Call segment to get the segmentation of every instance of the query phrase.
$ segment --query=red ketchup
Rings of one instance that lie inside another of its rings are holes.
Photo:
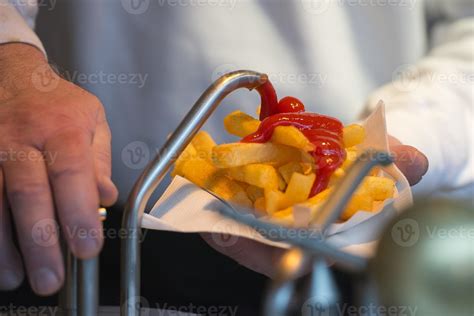
[[[311,197],[327,188],[331,176],[336,169],[340,167],[345,159],[346,152],[343,147],[342,138],[343,124],[337,119],[327,116],[319,114],[306,112],[303,103],[294,97],[286,97],[277,102],[276,94],[271,83],[267,82],[258,88],[262,100],[260,116],[261,123],[257,131],[243,138],[240,142],[255,143],[264,143],[270,140],[274,129],[278,126],[294,126],[303,133],[314,146],[314,150],[311,153],[315,161],[317,171],[317,175],[310,194]]]

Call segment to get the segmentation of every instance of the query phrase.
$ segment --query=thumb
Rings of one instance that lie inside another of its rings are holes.
[[[390,148],[392,153],[394,156],[395,163],[400,170],[406,177],[408,181],[412,186],[416,184],[421,180],[423,176],[428,171],[429,163],[427,157],[421,152],[415,148],[411,146],[405,145],[395,145]]]

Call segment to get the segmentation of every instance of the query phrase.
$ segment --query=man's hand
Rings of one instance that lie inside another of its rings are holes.
[[[275,277],[276,273],[277,263],[285,252],[284,250],[259,243],[255,241],[239,237],[239,238],[230,244],[218,242],[225,237],[218,234],[204,233],[200,235],[210,246],[219,252],[231,258],[240,264],[252,270],[265,275],[271,278]],[[395,158],[395,163],[408,179],[410,185],[414,185],[419,182],[428,169],[428,160],[425,155],[412,146],[403,145],[400,141],[393,137],[389,136],[389,143],[391,151]]]
[[[17,287],[24,278],[23,263],[33,290],[40,295],[52,294],[60,288],[64,279],[64,267],[58,239],[57,218],[62,232],[72,252],[79,258],[89,258],[98,254],[102,246],[102,227],[97,212],[99,205],[110,206],[117,199],[117,190],[111,181],[110,132],[102,105],[97,98],[73,84],[62,79],[51,69],[41,52],[35,48],[24,44],[0,44],[0,200],[0,290],[9,290]],[[20,251],[12,243],[13,222],[16,229]]]

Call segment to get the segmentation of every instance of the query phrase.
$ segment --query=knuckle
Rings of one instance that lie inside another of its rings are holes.
[[[14,203],[16,201],[33,197],[37,197],[46,195],[50,193],[49,185],[46,183],[35,181],[16,181],[7,187],[7,191],[9,199]]]
[[[49,172],[49,177],[53,182],[65,177],[68,178],[78,175],[82,174],[86,168],[86,164],[84,160],[79,157],[69,157],[67,165],[63,164],[59,165],[55,163],[53,167]]]
[[[66,154],[73,156],[80,155],[84,147],[85,146],[90,143],[91,136],[90,132],[86,129],[79,126],[74,127],[70,127],[56,134],[55,137],[49,140],[47,145],[51,145],[55,148],[67,148]]]

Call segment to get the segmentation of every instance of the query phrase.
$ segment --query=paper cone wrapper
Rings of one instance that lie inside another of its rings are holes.
[[[207,232],[219,237],[213,238],[223,246],[234,244],[240,238],[246,238],[277,247],[288,248],[289,244],[282,242],[276,242],[266,238],[250,227],[223,216],[216,208],[217,203],[221,203],[213,196],[182,177],[176,176],[165,192],[153,207],[149,214],[144,214],[141,225],[147,229],[187,233]],[[373,256],[377,240],[386,223],[397,214],[412,204],[412,194],[408,181],[397,167],[393,164],[383,168],[383,172],[396,180],[396,193],[394,197],[380,204],[379,209],[373,212],[357,211],[347,222],[332,224],[327,233],[327,241],[339,248],[351,253],[366,257]],[[384,105],[381,101],[374,111],[362,124],[366,131],[366,140],[358,146],[361,150],[372,149],[388,151],[388,142],[385,119]]]

